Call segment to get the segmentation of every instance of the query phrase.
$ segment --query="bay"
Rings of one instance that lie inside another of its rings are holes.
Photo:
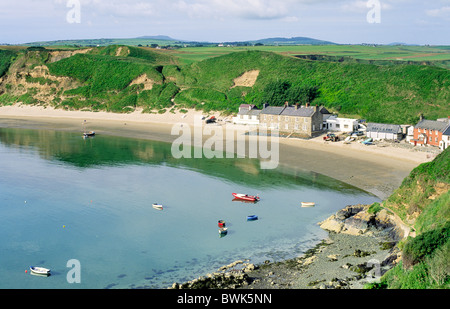
[[[68,289],[85,288],[92,289],[115,288],[166,288],[174,282],[183,282],[214,271],[234,261],[247,259],[253,263],[261,263],[266,260],[277,261],[301,255],[327,235],[316,224],[346,205],[379,201],[375,196],[323,175],[283,167],[273,170],[261,170],[259,161],[254,159],[176,159],[171,156],[171,144],[161,142],[109,136],[82,139],[79,133],[43,130],[0,128],[0,270],[2,274],[0,288],[49,288]],[[232,192],[259,194],[262,200],[256,204],[233,201]],[[67,262],[74,259],[80,262],[80,283],[68,283],[67,277],[73,267]],[[46,278],[30,275],[29,269],[30,264],[52,268],[52,275]],[[219,237],[217,220],[226,220],[228,235]],[[301,208],[300,201],[314,201],[317,207]],[[252,214],[258,215],[258,221],[248,222],[245,217]],[[152,209],[154,201],[163,204],[163,211]]]

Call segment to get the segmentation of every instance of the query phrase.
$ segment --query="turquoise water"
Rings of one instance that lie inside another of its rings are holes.
[[[300,255],[326,235],[316,224],[346,205],[379,201],[374,196],[325,176],[284,170],[259,170],[259,161],[246,159],[173,159],[170,154],[170,144],[158,142],[107,136],[98,136],[84,141],[78,133],[38,130],[0,128],[0,288],[166,288],[174,282],[186,281],[211,272],[236,260],[248,259],[253,263],[286,259]],[[72,268],[66,264],[71,258],[80,261],[80,283],[69,283],[66,276]],[[232,192],[259,194],[262,200],[255,204],[233,201]],[[52,268],[52,275],[44,278],[25,272],[31,264]],[[220,218],[227,222],[228,234],[224,237],[219,237],[217,222]],[[300,201],[314,201],[317,205],[313,208],[300,208]],[[165,209],[161,211],[152,208],[152,202],[162,203]],[[252,214],[257,214],[260,220],[248,222],[245,217]]]

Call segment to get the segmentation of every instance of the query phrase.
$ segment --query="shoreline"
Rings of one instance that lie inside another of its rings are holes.
[[[385,147],[367,146],[357,143],[349,144],[325,142],[320,137],[311,139],[279,138],[280,156],[279,167],[291,171],[301,170],[318,173],[341,181],[371,193],[384,200],[398,187],[404,179],[416,165],[433,160],[433,155],[410,148],[399,148],[389,145]],[[353,254],[357,248],[363,252],[376,252],[374,256],[378,259],[383,259],[387,252],[374,249],[380,242],[380,238],[356,235],[347,235],[330,232],[328,237],[307,252],[304,256],[280,262],[268,262],[267,265],[253,266],[242,263],[253,277],[250,285],[246,284],[234,288],[268,289],[345,288],[362,288],[362,284],[356,279],[342,279],[343,274],[335,272],[343,270],[342,265],[336,266],[345,256],[354,261],[343,265],[355,265]],[[74,112],[18,105],[18,106],[0,107],[0,128],[14,128],[56,130],[80,132],[85,119],[89,130],[94,130],[101,135],[111,135],[168,142],[172,142],[178,137],[170,134],[173,124],[183,122],[193,124],[194,117],[202,117],[202,112],[190,111],[186,114],[128,114],[120,115],[101,112]],[[326,273],[330,275],[335,274],[339,277],[323,278]],[[248,274],[241,269],[238,273]],[[353,270],[346,269],[347,274]]]
[[[326,142],[320,137],[305,139],[279,137],[279,168],[291,171],[306,171],[324,175],[356,187],[372,194],[384,200],[397,188],[412,169],[422,163],[431,161],[436,154],[423,151],[428,149],[394,147],[398,145],[385,144],[383,148],[375,145],[366,146],[356,142],[345,144],[341,142]],[[184,123],[194,127],[194,121],[209,114],[200,111],[190,110],[186,113],[144,114],[139,110],[128,114],[119,114],[104,112],[70,111],[61,110],[48,107],[16,104],[11,106],[0,106],[0,127],[34,129],[58,130],[76,132],[82,132],[83,128],[87,130],[93,130],[100,135],[109,135],[151,140],[171,143],[179,136],[171,134],[172,127],[176,124]],[[239,125],[230,125],[231,116],[219,118],[218,125],[238,128]]]

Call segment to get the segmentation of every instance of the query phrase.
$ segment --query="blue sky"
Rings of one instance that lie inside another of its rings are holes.
[[[415,0],[15,0],[0,0],[0,43],[21,43],[46,40],[109,38],[128,38],[149,35],[167,35],[177,39],[215,42],[252,40],[273,37],[288,37],[303,36],[345,44],[371,43],[386,44],[397,42],[416,44],[450,45],[450,0],[419,1]],[[367,14],[380,7],[372,17],[379,17],[379,23],[368,22]],[[69,22],[67,15],[79,17],[79,22]],[[73,15],[75,7],[79,7],[79,15]]]

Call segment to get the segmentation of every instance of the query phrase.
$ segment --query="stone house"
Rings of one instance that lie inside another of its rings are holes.
[[[323,123],[323,116],[318,106],[311,106],[308,104],[304,106],[299,106],[298,104],[291,106],[286,102],[284,106],[269,106],[265,105],[265,107],[260,114],[260,125],[269,129],[277,129],[283,132],[295,133],[307,137],[311,137],[316,135],[322,133]]]

